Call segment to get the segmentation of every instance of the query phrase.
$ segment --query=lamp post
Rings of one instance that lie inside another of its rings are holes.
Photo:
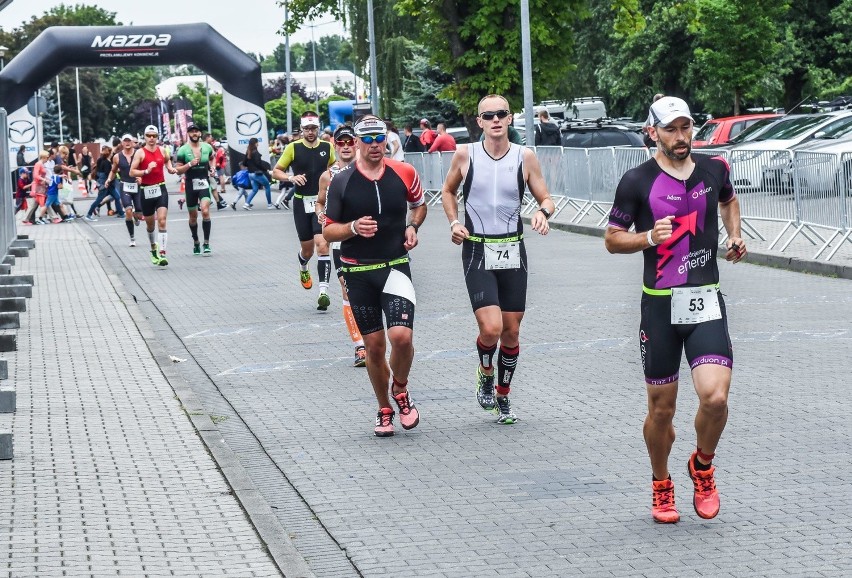
[[[311,38],[313,61],[313,66],[315,89],[315,112],[319,113],[318,106],[318,88],[317,75],[316,58],[316,54],[314,36],[314,29],[317,25],[310,25],[311,31]]]
[[[76,83],[77,105],[78,127],[78,138],[80,143],[84,142],[82,138],[81,106],[80,98],[79,83],[79,68],[75,68]]]
[[[0,45],[0,70],[2,70],[5,66],[5,54],[9,49],[8,47]]]
[[[374,21],[373,4],[373,0],[368,0],[368,30],[369,48],[370,80],[371,85],[370,94],[371,109],[373,114],[380,117],[377,88],[377,82],[375,36]]]

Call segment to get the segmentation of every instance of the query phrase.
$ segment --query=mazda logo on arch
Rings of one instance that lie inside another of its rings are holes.
[[[257,134],[261,131],[262,125],[261,117],[258,114],[251,112],[240,114],[236,119],[236,129],[239,134],[245,136],[252,136]]]
[[[18,120],[9,124],[8,131],[10,141],[17,144],[27,144],[31,142],[35,139],[35,127],[33,123],[27,120]]]

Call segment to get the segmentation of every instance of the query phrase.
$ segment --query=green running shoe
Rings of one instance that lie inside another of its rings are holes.
[[[204,244],[203,245],[202,252],[205,256],[209,256],[212,254],[212,250],[209,244],[210,243],[206,243]]]
[[[166,267],[169,263],[164,250],[159,251],[159,260],[158,265],[162,267]]]
[[[197,255],[195,256],[201,255],[201,248],[200,244],[196,243],[195,243],[193,247],[193,255]]]
[[[330,298],[327,293],[321,292],[318,297],[317,306],[317,310],[322,311],[326,311],[330,304]]]
[[[158,245],[154,243],[153,247],[150,252],[151,254],[151,261],[153,265],[159,265],[160,263],[160,259]]]

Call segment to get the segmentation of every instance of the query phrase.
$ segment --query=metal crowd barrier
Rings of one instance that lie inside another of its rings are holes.
[[[776,235],[768,247],[785,251],[796,238],[802,237],[817,248],[814,259],[823,256],[827,262],[847,243],[852,243],[852,153],[836,154],[825,153],[757,150],[731,152],[695,149],[696,154],[723,156],[731,166],[731,179],[740,201],[743,234],[766,242],[769,234]],[[654,152],[647,149],[619,147],[585,149],[554,147],[532,147],[538,157],[546,184],[557,208],[554,217],[567,209],[570,223],[585,223],[601,227],[605,225],[618,182],[626,171],[646,161]],[[418,169],[431,203],[439,205],[441,187],[453,154],[407,153],[405,159]],[[536,203],[527,190],[521,212],[528,215],[535,210]],[[760,225],[761,221],[772,225]]]

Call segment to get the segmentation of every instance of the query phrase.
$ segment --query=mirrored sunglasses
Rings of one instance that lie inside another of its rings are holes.
[[[381,143],[385,141],[387,135],[381,134],[374,136],[363,136],[359,137],[361,141],[365,144],[371,144],[375,141],[377,143]]]
[[[344,139],[336,140],[335,143],[339,146],[353,146],[355,141],[351,138],[348,138]]]
[[[483,120],[488,121],[492,120],[495,116],[499,119],[504,119],[511,113],[507,110],[500,110],[498,111],[488,111],[484,112],[479,115]]]

